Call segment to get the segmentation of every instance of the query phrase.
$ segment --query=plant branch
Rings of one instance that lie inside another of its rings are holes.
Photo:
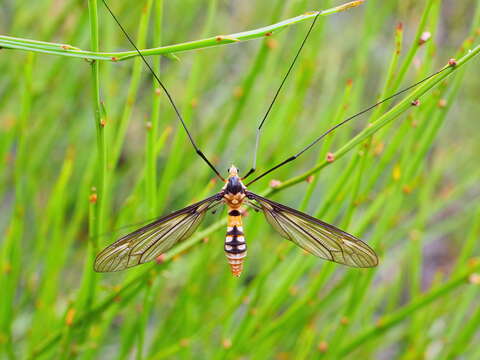
[[[282,30],[291,25],[302,22],[315,17],[316,15],[325,16],[344,11],[350,8],[358,6],[363,3],[363,0],[357,0],[336,7],[321,11],[313,11],[267,26],[247,31],[240,32],[227,35],[219,35],[193,41],[153,48],[140,50],[144,56],[161,55],[166,55],[221,45],[236,43],[244,41],[266,37]],[[54,43],[28,39],[0,35],[0,48],[22,50],[55,55],[80,58],[90,60],[117,61],[121,61],[133,58],[140,55],[135,51],[111,52],[100,52],[84,50],[68,44]]]

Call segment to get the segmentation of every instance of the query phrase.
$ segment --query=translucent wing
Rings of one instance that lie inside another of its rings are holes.
[[[342,264],[354,267],[375,267],[378,263],[378,259],[375,253],[368,245],[357,238],[333,226],[304,213],[267,199],[248,191],[246,193],[248,198],[256,201],[260,206],[268,222],[285,238],[293,242],[310,253],[319,257]]]
[[[219,203],[222,198],[222,194],[217,194],[213,196],[163,217],[121,238],[106,248],[96,256],[94,268],[96,272],[110,272],[122,270],[131,267],[153,260],[161,254],[167,251],[177,243],[186,239],[192,235],[199,225],[207,211]]]

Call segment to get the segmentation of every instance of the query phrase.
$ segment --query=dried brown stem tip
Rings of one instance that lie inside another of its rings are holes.
[[[350,2],[339,6],[340,11],[344,11],[351,8],[356,7],[360,5],[365,1],[363,0],[358,0],[356,1],[352,1]]]

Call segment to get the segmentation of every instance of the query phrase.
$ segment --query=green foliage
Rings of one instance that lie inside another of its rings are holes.
[[[114,275],[92,272],[96,252],[145,220],[175,210],[216,192],[223,185],[213,180],[211,170],[195,155],[167,100],[130,47],[101,3],[95,0],[54,2],[42,0],[33,2],[6,1],[2,6],[1,38],[0,76],[0,358],[119,359],[339,359],[421,359],[480,358],[478,340],[480,335],[478,238],[480,231],[478,136],[479,93],[478,68],[480,9],[478,2],[402,1],[370,0],[361,6],[320,18],[263,130],[257,162],[261,171],[291,156],[332,125],[444,67],[450,57],[459,63],[411,91],[334,132],[302,157],[254,185],[251,190],[311,213],[367,241],[381,257],[377,269],[349,269],[308,255],[273,232],[261,214],[249,211],[244,227],[250,250],[241,279],[231,277],[223,252],[225,212],[209,215],[198,233],[165,255],[162,264],[147,264]],[[112,0],[110,5],[141,49],[178,44],[184,52],[170,53],[167,46],[151,54],[170,54],[169,58],[148,57],[176,101],[199,146],[221,171],[233,163],[245,172],[250,168],[255,130],[310,23],[305,12],[339,6],[334,1],[176,1],[146,0],[138,2]],[[248,42],[232,40],[227,46],[211,41],[214,34],[261,34],[263,26],[298,18],[304,19],[273,35]],[[95,61],[72,58],[75,48],[110,54],[128,53],[123,62]],[[73,45],[59,53],[56,43]],[[207,39],[189,48],[188,40]],[[269,187],[271,179],[280,180],[280,186]],[[53,46],[58,57],[45,54]]]

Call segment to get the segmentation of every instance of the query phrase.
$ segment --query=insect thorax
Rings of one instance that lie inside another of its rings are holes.
[[[232,176],[228,178],[227,183],[225,188],[225,192],[228,193],[235,195],[236,194],[245,192],[244,191],[244,186],[239,177],[237,176]]]

